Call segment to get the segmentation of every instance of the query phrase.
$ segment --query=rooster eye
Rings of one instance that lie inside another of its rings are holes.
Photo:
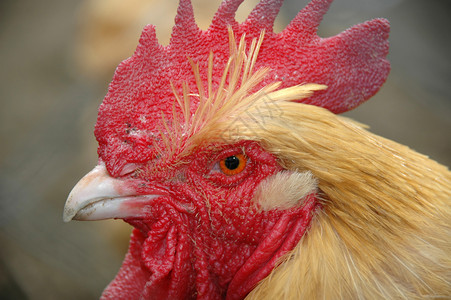
[[[242,154],[238,154],[236,155],[230,156],[223,159],[219,162],[220,168],[223,173],[227,175],[234,175],[239,173],[243,171],[246,166],[247,160],[247,158]]]

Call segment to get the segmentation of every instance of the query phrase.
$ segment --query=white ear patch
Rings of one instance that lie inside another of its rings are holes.
[[[274,209],[288,209],[302,204],[304,197],[314,192],[317,188],[317,181],[313,174],[309,171],[304,172],[290,171],[282,171],[265,179],[258,187],[253,200],[262,210],[266,211]]]

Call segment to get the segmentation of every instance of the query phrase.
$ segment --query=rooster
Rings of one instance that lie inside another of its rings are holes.
[[[406,147],[368,132],[363,125],[336,114],[352,109],[376,93],[387,77],[390,67],[387,60],[389,23],[384,19],[375,19],[355,26],[333,37],[319,38],[316,29],[332,0],[312,0],[281,33],[274,33],[272,27],[282,0],[262,0],[241,25],[235,21],[234,14],[242,0],[224,0],[206,31],[197,28],[190,0],[180,0],[170,44],[164,48],[157,42],[154,26],[145,26],[134,55],[119,65],[100,108],[95,130],[98,143],[99,163],[71,191],[64,209],[64,221],[121,218],[134,227],[128,252],[116,277],[103,292],[102,299],[385,299],[447,298],[451,293],[450,207],[451,175],[447,168]]]

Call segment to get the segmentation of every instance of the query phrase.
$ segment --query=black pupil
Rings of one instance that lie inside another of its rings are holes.
[[[239,165],[240,161],[238,157],[234,156],[230,156],[225,159],[225,165],[228,169],[232,170],[236,169]]]

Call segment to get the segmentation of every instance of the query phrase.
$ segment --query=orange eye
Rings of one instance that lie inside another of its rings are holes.
[[[243,171],[246,166],[247,160],[247,158],[242,154],[238,154],[236,155],[230,156],[223,159],[219,162],[220,168],[223,173],[227,175],[235,175]]]

